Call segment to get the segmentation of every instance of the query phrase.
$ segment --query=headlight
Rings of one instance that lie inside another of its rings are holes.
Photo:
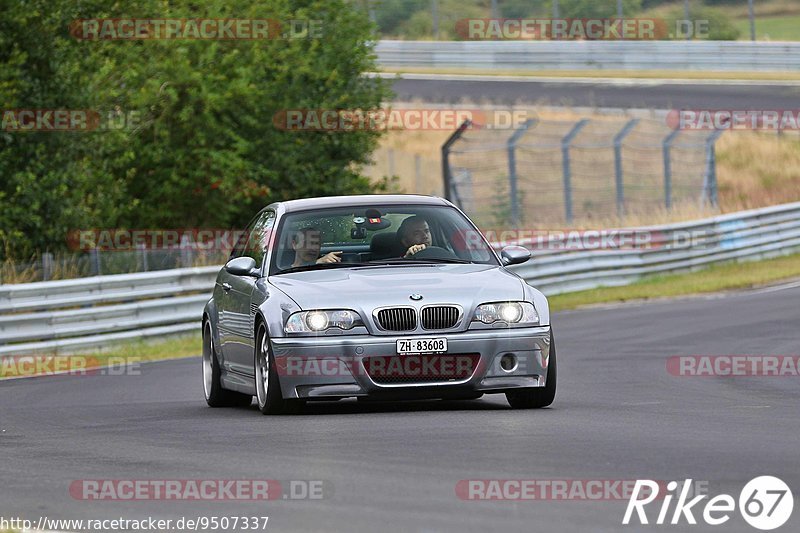
[[[289,317],[284,328],[286,333],[317,333],[332,328],[338,328],[344,330],[351,330],[354,326],[363,324],[358,313],[350,310],[313,310],[307,311],[296,312]]]
[[[492,324],[496,322],[502,322],[510,324],[539,325],[539,317],[533,304],[528,302],[497,302],[495,303],[489,303],[478,306],[473,317],[473,321],[477,321],[486,324]]]

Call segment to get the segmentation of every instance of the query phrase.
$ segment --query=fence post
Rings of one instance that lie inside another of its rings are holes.
[[[461,138],[465,130],[471,126],[472,122],[469,120],[465,120],[459,127],[445,142],[441,147],[442,161],[442,169],[444,192],[444,197],[448,200],[452,201],[452,177],[450,167],[449,158],[450,150],[453,144]]]
[[[718,202],[717,193],[717,183],[716,164],[715,143],[722,134],[724,130],[716,130],[708,136],[705,143],[706,167],[704,176],[703,197],[703,204],[707,200],[711,206],[716,207]]]
[[[421,161],[421,157],[419,154],[415,154],[415,194],[423,194],[422,189],[422,178]]]
[[[680,129],[676,129],[665,137],[662,148],[664,161],[664,186],[665,206],[667,210],[671,209],[672,201],[671,197],[672,193],[672,180],[671,157],[671,150],[672,144],[676,137],[680,134],[681,130]]]
[[[624,139],[638,123],[639,119],[631,119],[614,138],[615,175],[616,195],[617,213],[620,217],[624,215],[624,187],[622,161],[622,143]]]
[[[515,153],[516,145],[520,138],[536,123],[536,119],[528,119],[518,128],[514,132],[509,138],[507,142],[508,163],[509,177],[509,195],[511,210],[511,220],[512,224],[515,228],[519,227],[521,220],[520,216],[518,190],[518,179],[516,167],[516,160]]]
[[[571,223],[573,219],[572,192],[571,189],[571,173],[570,156],[569,151],[571,142],[584,126],[589,123],[590,119],[582,119],[575,124],[572,128],[563,138],[561,143],[562,157],[563,178],[565,213],[566,222]]]
[[[46,252],[43,253],[41,258],[42,268],[42,277],[43,281],[49,281],[52,275],[53,259],[52,253]]]
[[[395,154],[393,149],[389,148],[387,151],[388,167],[388,173],[389,177],[393,177],[395,174]]]

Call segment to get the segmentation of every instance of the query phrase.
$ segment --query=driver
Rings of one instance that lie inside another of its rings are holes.
[[[407,249],[403,257],[409,257],[419,252],[432,245],[431,231],[427,222],[422,216],[412,216],[403,220],[398,230],[399,242]]]
[[[342,251],[330,252],[320,258],[321,240],[321,234],[319,230],[315,228],[303,228],[294,233],[291,242],[291,246],[295,253],[295,259],[291,267],[297,267],[315,264],[336,263],[341,262],[341,257]]]

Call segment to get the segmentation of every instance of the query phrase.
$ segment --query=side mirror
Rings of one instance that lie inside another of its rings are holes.
[[[233,275],[240,276],[246,276],[259,277],[261,272],[256,267],[256,261],[251,257],[246,257],[242,256],[231,260],[224,267],[227,272]]]
[[[504,266],[507,266],[524,263],[531,258],[531,254],[529,250],[521,246],[512,245],[504,247],[501,251],[501,256]]]

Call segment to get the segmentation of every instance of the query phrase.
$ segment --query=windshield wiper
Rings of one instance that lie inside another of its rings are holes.
[[[279,271],[275,274],[282,274],[300,272],[331,268],[353,267],[370,266],[370,263],[356,262],[340,262],[338,263],[317,263],[313,264],[287,268]]]

